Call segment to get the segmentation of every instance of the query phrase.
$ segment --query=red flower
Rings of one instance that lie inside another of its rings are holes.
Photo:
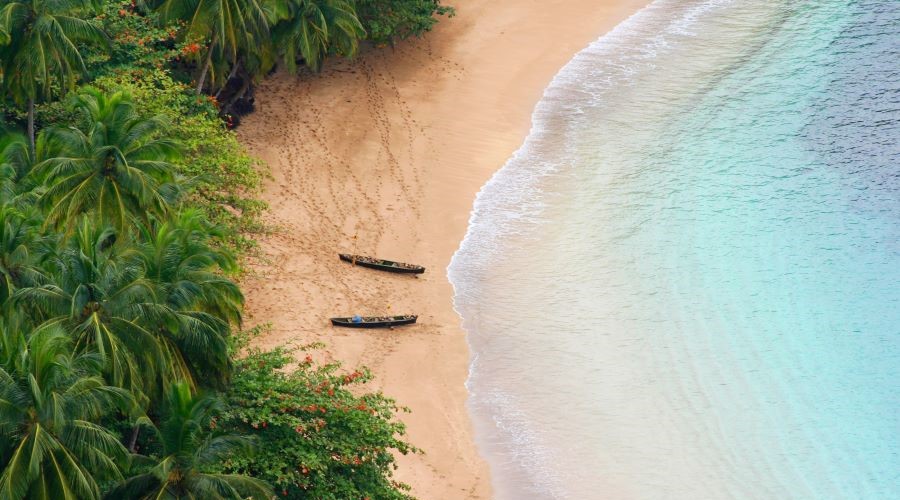
[[[199,44],[195,43],[191,43],[186,45],[182,48],[182,53],[186,55],[191,54],[195,54],[199,52],[200,48]]]

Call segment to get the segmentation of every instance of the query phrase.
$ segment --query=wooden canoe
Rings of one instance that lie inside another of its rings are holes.
[[[339,254],[340,259],[358,266],[370,268],[394,273],[411,274],[421,274],[425,272],[425,268],[421,266],[397,262],[359,255],[343,254]]]
[[[400,316],[364,317],[336,317],[330,319],[334,326],[353,328],[387,328],[411,324],[415,323],[417,319],[417,315],[402,315]]]

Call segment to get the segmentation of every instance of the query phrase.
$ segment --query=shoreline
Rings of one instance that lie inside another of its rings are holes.
[[[413,411],[400,417],[407,425],[407,439],[426,454],[399,457],[395,479],[412,485],[412,494],[424,499],[491,498],[490,470],[475,445],[470,417],[466,406],[469,348],[452,303],[453,290],[445,270],[466,232],[475,194],[521,144],[530,129],[532,110],[556,72],[577,52],[647,4],[647,0],[499,1],[486,5],[470,0],[453,0],[458,16],[442,20],[422,39],[403,42],[394,49],[370,50],[353,61],[331,60],[320,75],[297,78],[278,72],[257,88],[256,111],[244,118],[237,134],[253,155],[265,161],[272,171],[260,197],[271,205],[263,220],[280,230],[259,238],[261,258],[253,261],[243,284],[247,298],[246,326],[272,323],[271,333],[255,342],[261,346],[323,342],[327,347],[312,354],[317,361],[341,360],[346,368],[368,365],[375,377],[369,388],[382,391]],[[327,317],[357,314],[420,314],[418,325],[385,332],[344,331],[330,327]],[[357,253],[424,265],[429,269],[421,278],[385,274],[339,262],[337,252]]]

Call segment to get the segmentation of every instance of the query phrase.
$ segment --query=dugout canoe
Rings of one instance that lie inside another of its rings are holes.
[[[341,260],[358,266],[395,273],[408,274],[421,274],[425,272],[425,268],[421,266],[364,256],[347,254],[338,254]]]
[[[402,315],[398,316],[358,317],[340,317],[330,318],[332,325],[336,326],[352,328],[388,328],[392,327],[412,324],[417,321],[417,315]]]

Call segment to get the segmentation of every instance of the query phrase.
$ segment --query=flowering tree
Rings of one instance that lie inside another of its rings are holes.
[[[337,364],[315,365],[310,354],[294,367],[292,352],[282,348],[267,352],[255,350],[236,363],[233,382],[226,394],[226,408],[218,424],[229,430],[256,436],[259,453],[248,457],[238,457],[225,462],[224,470],[251,475],[271,483],[279,496],[290,498],[348,498],[409,499],[409,487],[391,480],[395,464],[393,450],[404,454],[419,451],[403,440],[405,426],[394,419],[399,409],[391,399],[379,393],[368,393],[356,396],[362,391],[350,389],[372,378],[366,369],[343,374]]]

